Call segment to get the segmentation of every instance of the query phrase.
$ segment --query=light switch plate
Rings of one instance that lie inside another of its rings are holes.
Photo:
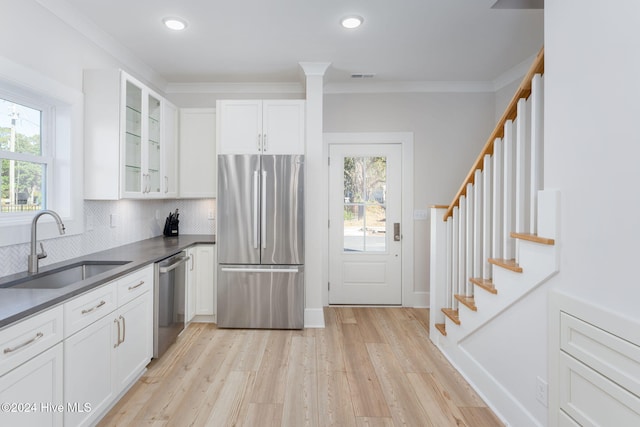
[[[427,210],[420,210],[416,209],[415,211],[414,209],[414,216],[413,214],[414,220],[416,220],[425,221],[429,219],[429,211]]]

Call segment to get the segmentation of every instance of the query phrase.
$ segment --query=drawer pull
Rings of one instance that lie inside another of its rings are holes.
[[[118,320],[119,319],[114,319],[114,322],[117,326],[118,334],[117,341],[114,345],[113,347],[115,348],[119,346],[121,342],[120,339],[120,324]]]
[[[97,305],[89,309],[85,309],[81,311],[81,314],[84,315],[89,313],[101,307],[107,303],[103,300],[101,300],[101,302]]]
[[[28,345],[33,343],[43,337],[45,335],[41,332],[37,332],[36,336],[25,342],[12,348],[5,348],[4,350],[4,354],[10,353],[15,351]]]
[[[140,281],[140,283],[134,286],[129,286],[128,289],[130,291],[135,289],[141,286],[145,283],[144,281]]]

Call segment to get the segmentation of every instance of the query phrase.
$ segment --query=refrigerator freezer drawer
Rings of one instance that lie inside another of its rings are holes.
[[[217,326],[224,328],[302,329],[304,325],[303,319],[304,303],[304,266],[242,266],[218,265],[218,289]]]

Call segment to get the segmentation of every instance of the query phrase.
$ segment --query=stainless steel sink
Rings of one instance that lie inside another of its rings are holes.
[[[53,270],[14,281],[2,286],[6,288],[41,289],[57,289],[62,288],[123,265],[131,261],[83,261]]]

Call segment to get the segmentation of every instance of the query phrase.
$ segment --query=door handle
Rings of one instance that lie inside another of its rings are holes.
[[[258,213],[259,205],[258,207],[259,200],[258,191],[259,193],[258,184],[258,171],[256,170],[253,175],[253,245],[254,249],[258,249]]]
[[[394,231],[393,233],[394,237],[394,241],[399,241],[401,240],[400,227],[400,223],[394,223],[393,225]]]
[[[262,197],[261,206],[261,234],[262,248],[265,249],[267,248],[266,237],[266,213],[267,205],[266,207],[267,202],[266,191],[267,171],[263,170],[262,172],[261,189],[261,199]]]

